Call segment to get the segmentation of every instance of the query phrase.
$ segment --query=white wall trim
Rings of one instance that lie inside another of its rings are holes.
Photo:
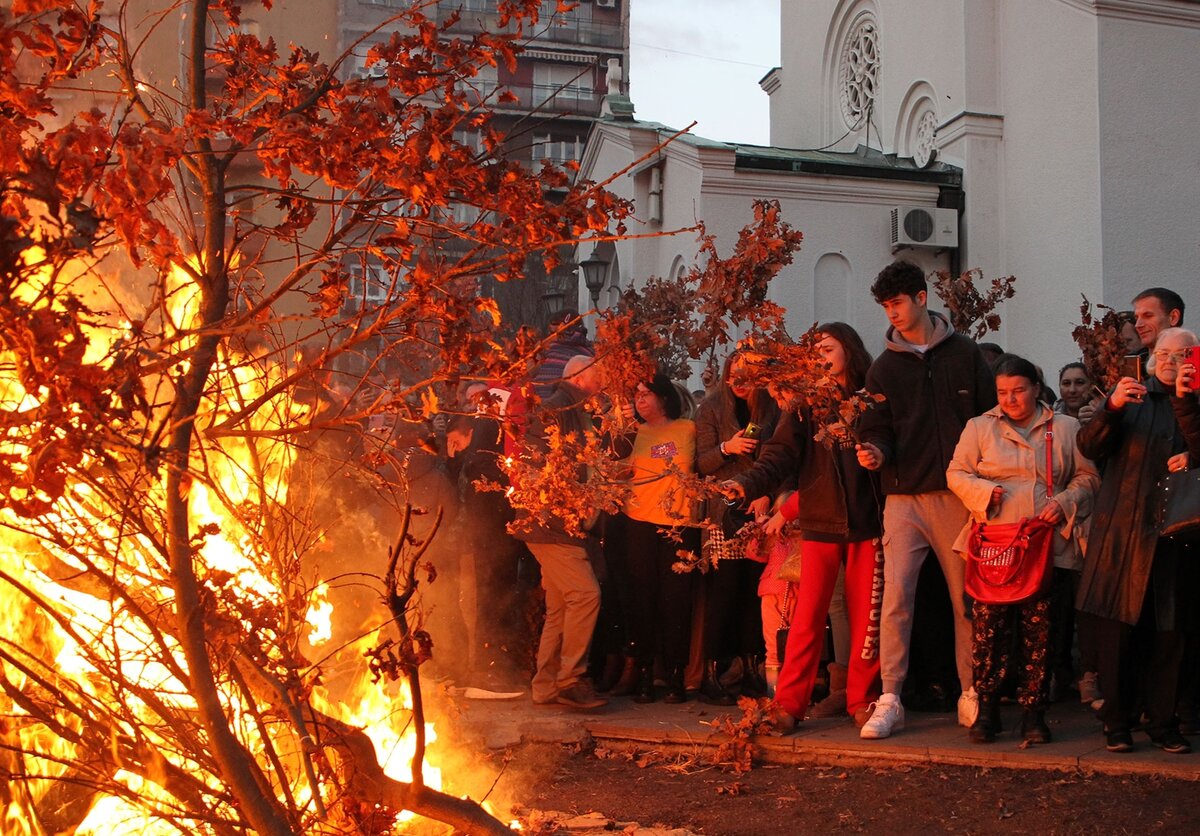
[[[938,126],[939,146],[943,148],[966,137],[980,137],[992,139],[1003,139],[1003,115],[969,111],[959,111]]]
[[[1191,28],[1200,28],[1200,5],[1179,0],[1057,0],[1062,4],[1088,12],[1101,17],[1153,23],[1163,25],[1182,25]]]

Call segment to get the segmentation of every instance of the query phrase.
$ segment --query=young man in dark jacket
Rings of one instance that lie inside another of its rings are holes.
[[[871,287],[872,294],[888,315],[887,349],[871,364],[865,388],[886,398],[864,415],[857,459],[864,468],[880,471],[884,499],[884,588],[881,633],[882,694],[860,734],[865,739],[885,738],[903,726],[904,711],[899,697],[907,674],[915,597],[920,570],[928,550],[933,549],[945,576],[953,608],[956,666],[963,692],[958,705],[958,722],[970,727],[979,708],[972,685],[971,624],[964,611],[963,592],[964,565],[952,545],[969,517],[962,503],[947,488],[945,474],[965,422],[996,405],[994,379],[982,354],[973,341],[955,332],[945,316],[927,310],[928,289],[922,269],[904,260],[885,267]]]

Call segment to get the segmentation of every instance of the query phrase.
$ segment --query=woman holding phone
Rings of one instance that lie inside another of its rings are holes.
[[[1166,328],[1159,333],[1147,366],[1153,376],[1144,385],[1129,375],[1119,380],[1102,409],[1080,431],[1077,444],[1082,453],[1102,466],[1103,479],[1097,496],[1076,605],[1081,614],[1086,614],[1099,650],[1100,683],[1105,699],[1100,713],[1109,752],[1130,752],[1135,747],[1131,732],[1136,716],[1139,684],[1145,691],[1146,730],[1152,743],[1170,754],[1190,753],[1191,743],[1178,732],[1176,704],[1185,633],[1196,613],[1185,596],[1195,589],[1189,576],[1196,564],[1185,552],[1189,545],[1160,537],[1149,497],[1167,471],[1186,469],[1192,462],[1169,395],[1178,395],[1178,374],[1185,349],[1197,342],[1192,334],[1180,328]],[[1135,628],[1144,640],[1134,647]],[[1138,683],[1135,673],[1141,666],[1144,682]]]
[[[737,655],[743,660],[743,693],[760,696],[766,684],[757,677],[758,657],[764,653],[758,587],[763,568],[761,563],[744,559],[717,560],[704,579],[703,653],[705,661],[700,699],[708,704],[733,705],[737,700],[720,682],[720,667]],[[739,379],[745,360],[735,352],[725,362],[720,382],[701,403],[696,414],[697,436],[697,471],[704,475],[728,480],[752,467],[758,456],[762,440],[772,434],[781,412],[766,390],[753,388]],[[767,514],[771,498],[764,496],[744,512],[716,497],[708,502],[705,538],[720,540],[713,532],[719,529],[721,537],[732,537],[747,521]]]

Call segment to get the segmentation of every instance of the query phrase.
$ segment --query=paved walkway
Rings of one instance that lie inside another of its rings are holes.
[[[1003,706],[1004,732],[990,745],[970,744],[965,730],[956,726],[954,713],[908,713],[906,728],[886,740],[863,741],[850,719],[806,721],[790,736],[758,736],[758,761],[773,763],[868,765],[931,763],[1125,774],[1138,773],[1200,781],[1200,738],[1192,739],[1198,751],[1190,755],[1169,755],[1154,747],[1143,733],[1134,733],[1136,751],[1124,755],[1106,752],[1099,724],[1091,712],[1076,703],[1066,702],[1054,705],[1046,717],[1055,740],[1049,744],[1021,749],[1019,735],[1020,709],[1016,706]],[[716,716],[736,714],[736,709],[709,706],[694,700],[682,705],[639,705],[626,698],[615,698],[607,707],[591,712],[533,706],[527,695],[513,701],[461,699],[462,722],[490,748],[500,749],[524,743],[584,743],[590,738],[611,746],[629,746],[645,749],[689,749],[718,746],[724,739],[711,725]]]

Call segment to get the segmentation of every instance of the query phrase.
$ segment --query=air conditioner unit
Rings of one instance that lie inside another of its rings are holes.
[[[594,4],[598,7],[605,8],[616,8],[617,0],[594,0]]]
[[[958,248],[958,214],[955,209],[906,206],[892,208],[890,216],[890,243],[893,250],[905,246],[939,248]]]

